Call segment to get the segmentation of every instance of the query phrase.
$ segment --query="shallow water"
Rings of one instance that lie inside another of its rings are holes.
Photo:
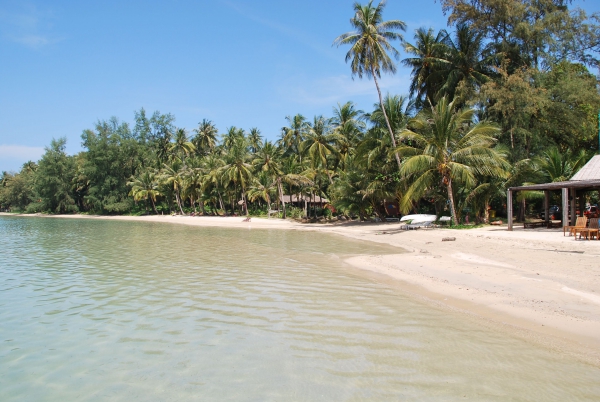
[[[600,396],[600,369],[479,326],[454,313],[441,311],[401,295],[397,290],[368,279],[342,263],[344,255],[392,252],[388,247],[317,233],[276,230],[217,229],[151,223],[0,217],[0,401],[149,400],[408,400],[431,401],[447,400],[530,401],[598,400]]]

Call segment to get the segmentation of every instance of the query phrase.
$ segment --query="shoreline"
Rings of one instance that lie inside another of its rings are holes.
[[[513,232],[508,232],[505,227],[486,227],[467,230],[441,229],[399,230],[399,223],[377,223],[339,222],[332,224],[304,224],[278,219],[254,218],[249,222],[243,222],[244,217],[119,216],[17,214],[0,213],[5,216],[157,222],[206,227],[276,229],[311,231],[341,235],[345,237],[389,245],[404,250],[401,254],[355,256],[345,259],[346,263],[368,275],[373,275],[403,292],[438,306],[465,313],[474,319],[493,327],[578,357],[600,367],[600,241],[580,241],[562,234],[562,229],[526,229],[516,227]],[[442,237],[454,237],[455,241],[442,241]]]

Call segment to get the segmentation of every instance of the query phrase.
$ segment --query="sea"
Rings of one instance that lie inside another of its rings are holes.
[[[93,219],[63,219],[2,216],[0,220],[0,401],[460,401],[600,401],[600,369],[568,355],[481,324],[459,313],[437,307],[403,293],[398,287],[346,264],[345,259],[359,254],[398,254],[398,249],[330,234],[274,229],[194,227],[174,224]]]

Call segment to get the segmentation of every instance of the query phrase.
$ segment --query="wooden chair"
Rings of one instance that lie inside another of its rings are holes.
[[[586,228],[587,224],[587,217],[583,216],[584,217],[577,217],[575,225],[565,226],[563,226],[563,237],[568,229],[570,233],[570,235],[576,234],[577,229],[579,229]]]
[[[580,240],[583,235],[587,240],[595,236],[596,240],[598,240],[599,232],[599,219],[597,218],[593,218],[589,220],[589,227],[581,229],[579,229],[580,238]]]

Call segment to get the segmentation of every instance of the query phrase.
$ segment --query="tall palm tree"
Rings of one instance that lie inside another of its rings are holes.
[[[189,141],[185,129],[180,128],[176,130],[174,137],[174,142],[171,144],[170,149],[171,153],[185,163],[185,157],[188,156],[196,149],[193,143]]]
[[[451,99],[455,99],[455,94],[465,97],[469,96],[472,91],[480,86],[487,81],[492,72],[490,66],[492,60],[492,56],[485,44],[484,33],[473,30],[467,25],[462,24],[457,27],[454,40],[449,42],[450,48],[447,54],[447,71],[445,72],[446,80],[440,91]]]
[[[259,129],[257,128],[251,128],[248,135],[248,139],[251,151],[253,154],[258,152],[258,151],[262,146],[263,142],[261,133]]]
[[[156,198],[160,193],[157,188],[158,186],[158,181],[156,175],[153,171],[147,170],[136,177],[132,177],[131,181],[126,184],[132,188],[129,195],[133,196],[135,201],[146,200],[146,211],[148,211],[147,202],[149,198],[152,202],[152,206],[156,214],[158,214],[155,204]]]
[[[243,129],[235,127],[236,126],[231,126],[226,133],[222,135],[222,144],[225,149],[228,150],[233,147],[240,138],[245,139],[245,133]]]
[[[283,155],[283,151],[281,148],[277,147],[268,140],[257,154],[256,157],[253,161],[253,164],[258,171],[266,174],[273,180],[276,185],[279,201],[282,206],[284,220],[287,217],[284,199],[283,183],[293,185],[307,184],[311,181],[300,175],[292,173],[284,173],[282,161]]]
[[[301,164],[302,161],[302,156],[300,150],[300,145],[304,139],[304,135],[308,127],[308,123],[302,114],[298,114],[294,116],[286,116],[286,119],[290,125],[281,129],[281,144],[286,150],[286,154],[297,155]]]
[[[248,161],[249,157],[248,152],[248,146],[246,138],[242,137],[237,137],[232,144],[230,148],[227,156],[229,163],[223,167],[223,177],[229,182],[233,183],[237,188],[238,184],[241,188],[242,201],[246,215],[248,215],[248,211],[245,194],[253,176],[252,167]]]
[[[501,154],[491,147],[496,141],[494,137],[500,130],[495,125],[484,122],[474,123],[475,109],[467,108],[454,111],[454,101],[449,103],[445,97],[429,111],[424,111],[410,122],[414,130],[405,129],[400,138],[410,140],[412,145],[402,144],[396,150],[406,157],[400,173],[413,180],[401,201],[401,209],[407,210],[412,202],[420,198],[430,187],[435,186],[435,180],[440,178],[446,189],[451,209],[454,224],[458,224],[453,193],[453,182],[456,181],[471,188],[475,183],[475,174],[494,177],[500,177],[506,174],[508,164]]]
[[[411,74],[410,96],[415,99],[419,108],[423,107],[427,104],[427,100],[433,104],[436,104],[436,95],[443,85],[445,77],[443,73],[446,67],[449,62],[445,56],[449,49],[449,39],[448,34],[445,30],[441,30],[434,36],[433,29],[426,29],[422,27],[415,31],[414,39],[416,44],[405,43],[404,47],[405,51],[414,57],[409,57],[403,60],[402,64],[412,69]]]
[[[163,165],[163,169],[161,173],[161,177],[165,184],[169,186],[174,192],[177,204],[182,215],[184,214],[182,207],[181,191],[184,185],[185,177],[185,170],[182,164],[179,160],[173,160],[169,165],[165,164]]]
[[[328,172],[330,182],[332,182],[332,178],[328,168],[327,157],[330,155],[338,156],[338,152],[333,145],[335,141],[344,140],[341,135],[330,130],[329,121],[322,116],[315,116],[313,122],[310,126],[305,139],[301,145],[301,151],[307,153],[311,159],[313,167],[314,168],[321,166],[323,170]]]
[[[193,131],[197,134],[193,137],[192,142],[195,146],[197,151],[200,155],[205,155],[211,152],[216,147],[218,130],[214,124],[209,120],[203,119],[199,124],[198,128]]]
[[[340,165],[345,169],[347,159],[352,154],[358,143],[362,138],[366,125],[364,121],[364,111],[356,109],[354,103],[350,101],[341,106],[338,102],[338,107],[333,109],[334,115],[330,121],[334,132],[340,135],[340,138],[336,140],[336,145],[339,156],[334,167],[335,171]]]
[[[377,79],[381,77],[381,72],[396,73],[396,66],[387,53],[391,52],[397,59],[400,53],[390,44],[390,40],[403,40],[402,34],[394,31],[406,31],[406,25],[403,21],[397,20],[383,21],[382,13],[386,3],[386,0],[381,0],[377,7],[373,7],[373,0],[366,5],[362,5],[356,1],[354,5],[355,16],[350,20],[351,25],[357,30],[340,35],[333,43],[338,46],[349,44],[351,48],[346,55],[345,62],[351,61],[352,76],[356,75],[360,78],[365,75],[374,79],[380,102],[394,148],[396,147],[396,143],[391,125],[386,115],[380,88]],[[394,154],[399,168],[402,166],[399,156]]]

